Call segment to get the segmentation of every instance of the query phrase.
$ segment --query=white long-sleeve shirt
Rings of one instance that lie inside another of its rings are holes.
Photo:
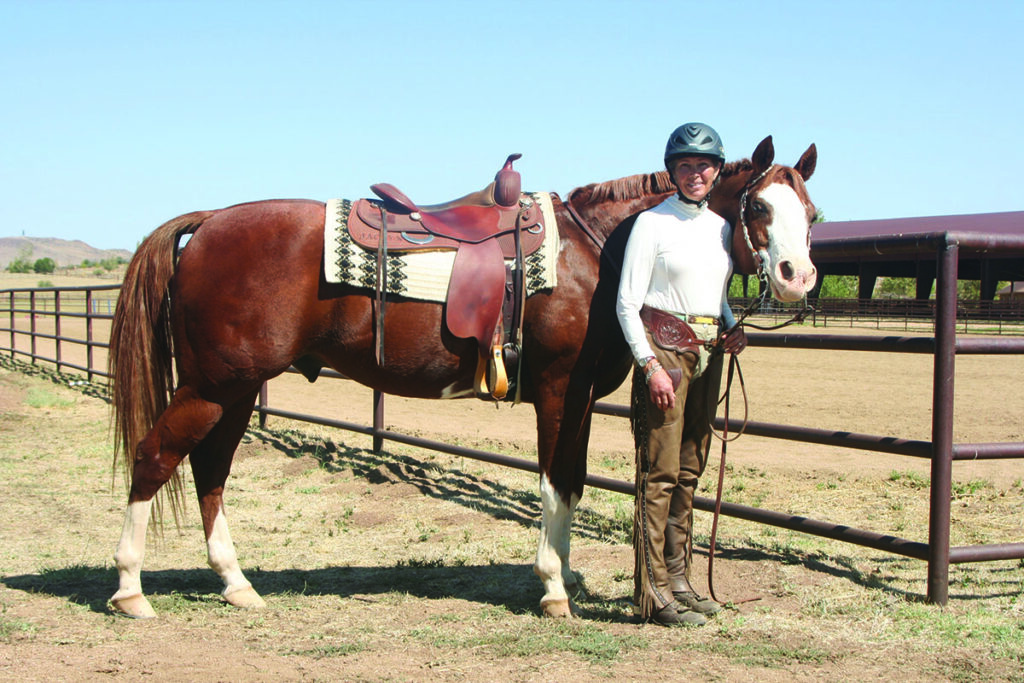
[[[639,313],[643,304],[677,314],[731,318],[731,312],[726,313],[728,284],[732,274],[731,245],[731,227],[727,221],[708,209],[695,207],[673,196],[639,215],[627,243],[617,301],[616,312],[626,340],[637,361],[655,354],[647,340]]]

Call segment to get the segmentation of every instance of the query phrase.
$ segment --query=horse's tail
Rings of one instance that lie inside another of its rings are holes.
[[[181,236],[195,232],[214,212],[195,212],[178,217],[159,227],[144,240],[129,263],[117,303],[112,323],[108,360],[115,437],[114,470],[122,460],[125,483],[130,486],[135,451],[141,441],[168,405],[173,388],[172,343],[171,339],[169,285],[174,274],[177,248]],[[166,490],[177,522],[183,503],[183,487],[180,475],[176,470]],[[158,496],[152,520],[158,525],[162,518],[162,502]]]

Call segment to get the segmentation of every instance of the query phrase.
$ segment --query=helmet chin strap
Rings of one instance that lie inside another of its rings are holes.
[[[706,207],[711,194],[718,182],[721,176],[721,167],[719,167],[719,171],[715,176],[708,191],[701,200],[694,200],[685,196],[681,189],[677,192],[677,195],[682,202],[702,209]],[[670,177],[673,181],[673,184],[675,184],[674,172],[670,171]]]
[[[680,200],[684,203],[703,208],[707,205],[708,201],[708,195],[706,194],[704,198],[700,200],[695,200],[691,199],[686,196],[680,191],[677,194]]]

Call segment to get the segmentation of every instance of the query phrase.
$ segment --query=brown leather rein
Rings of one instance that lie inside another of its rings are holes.
[[[569,193],[567,200],[562,202],[577,225],[590,240],[594,243],[602,257],[614,270],[617,274],[621,274],[621,265],[616,263],[604,248],[606,240],[597,235],[584,218],[579,213],[576,208],[572,205],[571,200],[574,191]]]

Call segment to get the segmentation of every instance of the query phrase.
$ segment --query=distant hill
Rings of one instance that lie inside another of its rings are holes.
[[[132,256],[132,252],[122,249],[112,249],[106,250],[93,247],[79,240],[72,241],[55,238],[15,237],[0,237],[0,270],[4,269],[28,248],[32,248],[29,260],[34,263],[38,259],[50,257],[60,267],[80,265],[84,260],[99,262],[105,259],[121,257],[127,259]]]

